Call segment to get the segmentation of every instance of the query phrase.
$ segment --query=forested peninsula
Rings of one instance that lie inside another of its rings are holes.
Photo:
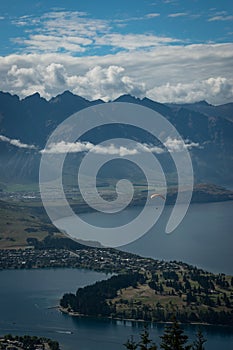
[[[183,323],[200,323],[233,326],[233,278],[224,274],[213,274],[189,265],[179,262],[161,262],[155,270],[153,264],[132,273],[125,273],[114,276],[107,280],[101,281],[94,284],[77,290],[76,294],[68,293],[64,295],[60,301],[60,307],[62,312],[66,312],[73,316],[83,316],[106,317],[120,319],[141,320],[151,322],[171,322],[175,316],[177,320]]]

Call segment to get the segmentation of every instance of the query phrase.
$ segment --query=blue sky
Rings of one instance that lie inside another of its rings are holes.
[[[233,49],[232,39],[233,35],[233,6],[229,0],[218,1],[204,0],[136,0],[100,1],[86,0],[49,1],[9,0],[0,4],[0,31],[1,35],[0,58],[0,89],[25,97],[37,91],[47,99],[67,89],[90,99],[101,98],[107,100],[115,98],[121,94],[128,93],[140,97],[146,96],[161,102],[193,102],[204,99],[214,104],[218,104],[233,101],[233,79],[232,75]]]

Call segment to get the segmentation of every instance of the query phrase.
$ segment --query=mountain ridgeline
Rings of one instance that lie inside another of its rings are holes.
[[[38,181],[39,166],[41,154],[38,150],[43,149],[50,134],[61,122],[74,113],[88,107],[106,102],[101,100],[89,101],[66,90],[65,92],[47,101],[37,93],[20,100],[18,96],[0,91],[0,134],[9,139],[16,139],[25,144],[35,145],[36,148],[24,148],[0,138],[0,182],[7,182],[11,181],[17,183]],[[153,101],[147,98],[139,99],[126,94],[115,100],[115,102],[125,102],[139,104],[157,111],[165,117],[173,124],[184,139],[197,144],[198,146],[190,149],[196,183],[214,183],[231,187],[233,167],[232,157],[233,141],[233,103],[220,106],[212,106],[204,101],[192,104],[164,104]],[[85,141],[90,141],[95,144],[101,141],[114,137],[120,137],[131,138],[139,142],[155,144],[155,139],[149,134],[133,127],[122,127],[109,125],[89,132]],[[116,166],[103,173],[104,178],[113,176],[120,177],[134,174],[134,180],[141,180],[142,176],[133,170],[131,165],[127,167],[120,167],[116,160]],[[166,174],[174,174],[170,178],[175,179],[175,168],[165,154],[157,155]],[[74,158],[80,160],[81,154],[71,156],[72,163]],[[122,168],[127,173],[122,174]],[[132,114],[132,123],[135,118]]]

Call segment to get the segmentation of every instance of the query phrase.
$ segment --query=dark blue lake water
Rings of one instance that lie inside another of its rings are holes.
[[[187,213],[180,225],[170,234],[165,234],[165,228],[173,206],[165,206],[161,216],[155,225],[144,235],[140,239],[120,248],[123,250],[144,256],[148,256],[159,259],[185,261],[186,262],[208,270],[214,272],[222,272],[233,275],[233,201],[224,202],[197,204],[192,204],[189,208]],[[120,224],[125,224],[137,216],[141,208],[134,207],[115,214],[104,214],[99,212],[84,214],[81,217],[87,222],[95,226],[106,227],[116,227]],[[73,218],[62,219],[72,232],[77,232],[77,228],[74,224]],[[156,212],[154,206],[147,209],[151,212],[151,217]],[[133,231],[128,233],[132,235]]]

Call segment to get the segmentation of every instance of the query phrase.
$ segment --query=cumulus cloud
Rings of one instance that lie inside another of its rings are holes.
[[[136,82],[136,81],[125,74],[125,69],[120,66],[110,66],[106,68],[102,68],[101,66],[97,66],[87,71],[87,73],[83,75],[75,75],[67,78],[67,84],[69,87],[72,86],[74,92],[82,96],[85,96],[90,99],[96,99],[101,98],[104,100],[114,99],[120,95],[125,93],[140,97],[145,94],[145,84]]]
[[[232,90],[233,86],[232,70],[233,50],[233,43],[225,44],[171,45],[159,45],[149,49],[147,47],[138,51],[134,50],[99,56],[74,57],[68,54],[33,54],[11,55],[0,58],[0,89],[24,97],[37,92],[48,99],[64,91],[69,90],[86,98],[91,99],[101,98],[105,100],[111,100],[125,93],[140,97],[146,96],[160,102],[193,102],[204,99],[213,104],[232,102],[233,96]]]
[[[31,145],[23,143],[20,140],[16,139],[12,139],[7,137],[3,135],[0,135],[0,140],[1,142],[5,142],[10,144],[16,147],[20,148],[33,149],[37,149],[35,145]]]
[[[233,99],[233,79],[229,79],[222,77],[211,77],[211,78],[199,81],[197,80],[187,83],[170,84],[170,83],[154,88],[148,92],[148,96],[152,98],[152,99],[156,99],[162,102],[167,102],[186,103],[190,103],[194,101],[207,100],[221,103],[221,101],[227,100],[229,101]]]

